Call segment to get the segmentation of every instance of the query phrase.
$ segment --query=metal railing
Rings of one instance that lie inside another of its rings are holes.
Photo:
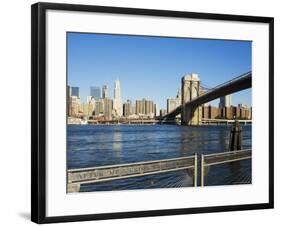
[[[252,150],[250,149],[244,149],[246,150],[231,151],[218,153],[203,155],[202,153],[201,158],[201,186],[204,186],[205,170],[206,167],[216,165],[228,163],[238,161],[249,159],[251,159],[252,155]]]
[[[175,171],[187,169],[193,169],[193,182],[194,186],[197,186],[197,154],[186,157],[174,158],[161,160],[140,162],[134,163],[123,164],[94,167],[87,168],[71,169],[67,171],[67,192],[79,192],[81,184],[87,184],[101,182],[110,181],[118,179],[123,179],[135,177],[155,174]]]
[[[88,184],[129,178],[149,175],[161,173],[177,171],[187,169],[193,169],[193,186],[196,187],[198,183],[197,180],[200,171],[201,182],[201,186],[204,186],[205,168],[210,166],[229,163],[249,159],[251,159],[252,155],[251,149],[246,149],[244,150],[232,151],[209,154],[205,155],[201,153],[201,166],[202,167],[198,168],[198,155],[195,153],[194,155],[186,157],[173,158],[161,160],[139,162],[135,163],[130,163],[114,165],[109,165],[105,166],[84,168],[74,169],[67,170],[67,193],[75,192],[79,192],[81,184]]]

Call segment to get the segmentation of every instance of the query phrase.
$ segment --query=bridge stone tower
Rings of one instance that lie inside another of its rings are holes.
[[[199,106],[189,107],[191,106],[185,106],[185,102],[186,103],[199,96],[201,91],[200,88],[200,80],[197,74],[192,73],[182,77],[181,85],[182,102],[183,106],[181,114],[181,124],[184,125],[199,125],[201,124],[202,114],[202,108]]]

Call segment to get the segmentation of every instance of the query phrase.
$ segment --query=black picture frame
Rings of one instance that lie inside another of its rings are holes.
[[[31,82],[32,91],[31,96],[31,131],[32,129],[31,147],[31,221],[38,223],[71,222],[78,221],[141,217],[171,215],[200,213],[258,209],[266,209],[274,207],[274,119],[274,29],[274,18],[268,17],[217,14],[174,11],[148,9],[126,8],[97,6],[49,3],[36,3],[31,6]],[[46,214],[46,62],[46,10],[57,10],[87,12],[96,12],[135,15],[144,15],[165,17],[186,18],[204,19],[247,22],[264,23],[269,25],[269,110],[269,199],[268,203],[207,207],[193,208],[167,209],[147,211],[126,212],[64,216],[47,217]]]

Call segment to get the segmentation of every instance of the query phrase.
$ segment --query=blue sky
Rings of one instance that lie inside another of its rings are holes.
[[[113,97],[114,80],[119,79],[121,84],[121,94],[123,103],[128,99],[134,100],[145,98],[151,99],[157,104],[159,108],[166,108],[166,99],[175,96],[180,85],[181,77],[189,73],[197,73],[203,84],[213,87],[230,79],[251,70],[251,42],[247,41],[215,40],[200,39],[174,38],[139,36],[117,35],[97,34],[75,33],[67,33],[68,43],[68,85],[80,87],[80,96],[83,102],[89,94],[90,86],[100,86],[107,84],[110,90],[110,96]],[[236,105],[240,103],[251,105],[251,89],[232,94],[232,104]],[[216,105],[219,101],[213,101],[211,105]]]

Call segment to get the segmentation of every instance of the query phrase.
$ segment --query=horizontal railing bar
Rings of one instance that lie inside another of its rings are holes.
[[[128,165],[121,167],[113,167],[102,169],[97,169],[82,171],[68,172],[68,181],[69,183],[89,180],[98,180],[108,178],[116,178],[129,175],[136,175],[143,174],[151,172],[155,172],[166,171],[172,169],[177,169],[183,167],[189,167],[194,165],[195,163],[195,157],[193,158],[186,158],[178,160],[163,161],[154,163],[133,165]]]
[[[158,160],[138,162],[104,166],[73,169],[67,170],[68,174],[68,184],[86,184],[102,182],[136,177],[169,172],[177,171],[185,169],[192,169],[196,170],[195,165],[197,164],[196,159],[197,154],[195,154],[190,156],[173,158]],[[202,159],[204,159],[204,167],[221,164],[244,160],[252,158],[251,153],[253,149],[244,149],[246,150],[241,150],[225,152],[222,152],[204,155],[202,153]]]
[[[249,152],[253,149],[243,149],[245,150],[241,150],[231,151],[223,152],[208,154],[204,154],[204,158],[213,156],[222,155],[231,155],[239,153]]]
[[[120,164],[110,165],[102,166],[92,167],[84,168],[70,169],[66,171],[71,172],[88,171],[98,169],[103,169],[127,166],[142,165],[144,164],[157,163],[169,161],[175,161],[179,160],[190,159],[194,158],[194,155],[191,156],[183,157],[172,158],[159,160],[146,161],[140,162],[128,163]]]
[[[178,171],[186,169],[194,168],[194,164],[193,166],[182,167],[166,170],[150,172],[140,174],[136,174],[124,176],[114,177],[101,179],[91,180],[86,180],[77,182],[73,182],[70,184],[89,184],[103,182],[115,180],[122,179],[132,178],[135,177],[151,175],[156,174],[169,172]]]
[[[239,159],[233,159],[222,161],[220,161],[212,163],[204,163],[204,167],[207,166],[209,166],[223,164],[232,162],[244,160],[251,159],[251,156],[246,156],[248,157],[237,158]]]

